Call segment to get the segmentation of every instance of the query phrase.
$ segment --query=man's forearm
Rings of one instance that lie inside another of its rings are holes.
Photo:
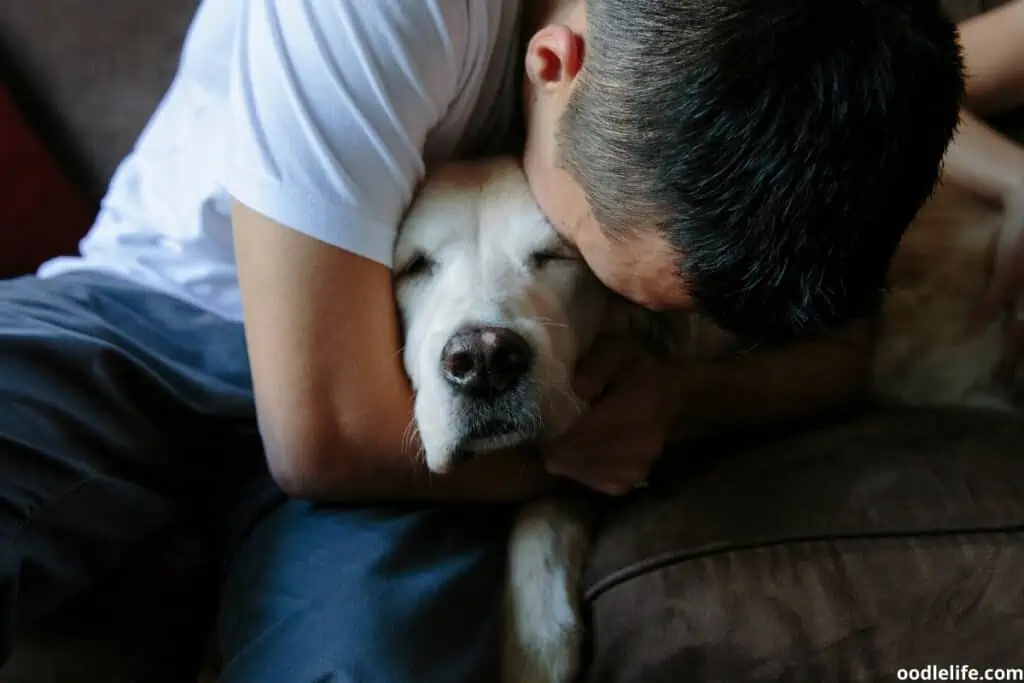
[[[546,472],[540,459],[517,452],[505,454],[486,454],[443,475],[431,474],[421,462],[388,462],[386,457],[374,464],[360,463],[349,454],[345,457],[349,461],[333,482],[327,470],[325,479],[299,491],[304,498],[328,502],[415,501],[460,502],[518,502],[539,496],[554,486],[554,478]]]
[[[746,427],[754,428],[808,418],[848,405],[863,397],[870,381],[871,353],[867,328],[857,328],[827,341],[801,344],[784,349],[760,351],[716,362],[683,364],[679,365],[680,413],[670,441]],[[310,458],[286,457],[290,463],[305,460],[306,465],[277,479],[295,497],[326,502],[414,501],[479,501],[512,502],[536,497],[552,489],[558,480],[546,472],[543,462],[525,451],[484,455],[443,476],[429,473],[412,440],[388,438],[384,434],[405,434],[404,427],[379,425],[376,435],[353,440],[339,438],[332,447],[326,438],[318,440],[320,450]],[[269,442],[268,455],[274,460]]]
[[[540,458],[526,449],[482,455],[443,475],[431,473],[426,466],[414,434],[403,425],[388,425],[386,420],[378,420],[371,434],[344,433],[342,429],[320,427],[305,431],[308,438],[287,440],[274,437],[264,429],[267,458],[275,478],[285,491],[294,497],[321,502],[444,501],[510,502],[524,500],[540,495],[554,485],[555,479],[547,473]]]
[[[758,351],[716,362],[684,365],[679,368],[681,393],[680,412],[673,435],[677,439],[748,426],[753,427],[812,417],[851,404],[864,396],[870,382],[871,352],[868,330],[860,326],[832,339],[795,345],[789,348]]]
[[[959,26],[960,40],[964,50],[966,73],[966,93],[967,107],[984,116],[998,113],[1024,104],[1024,44],[1020,38],[1024,33],[1024,0],[1012,1],[961,22]]]

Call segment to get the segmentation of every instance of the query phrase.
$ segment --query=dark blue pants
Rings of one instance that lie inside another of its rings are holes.
[[[45,280],[29,277],[0,282],[0,664],[21,630],[90,585],[140,543],[186,514],[208,515],[223,542],[225,569],[218,628],[224,683],[309,683],[327,681],[370,683],[459,683],[498,680],[503,566],[509,509],[492,505],[469,511],[463,506],[317,506],[284,498],[267,475],[257,428],[242,328],[171,298],[118,279],[95,274],[75,274]]]

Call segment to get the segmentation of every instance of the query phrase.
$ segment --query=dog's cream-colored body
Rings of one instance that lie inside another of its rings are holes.
[[[559,239],[534,202],[517,162],[505,158],[450,164],[430,174],[404,221],[396,247],[396,292],[405,330],[404,362],[417,393],[415,419],[428,467],[439,473],[453,468],[465,452],[483,458],[488,450],[546,437],[569,428],[582,409],[568,384],[574,364],[599,332],[634,333],[643,313],[609,293]],[[999,229],[999,216],[968,198],[942,188],[910,229],[892,268],[892,293],[873,334],[871,377],[863,379],[880,400],[911,404],[964,404],[1012,409],[990,379],[1000,354],[1000,326],[969,334],[966,319],[984,288]],[[549,498],[524,506],[513,528],[509,549],[504,683],[568,683],[577,671],[581,630],[578,588],[589,544],[589,510],[577,500]],[[532,361],[501,396],[468,392],[452,379],[449,341],[468,329],[475,340],[496,340],[491,330],[508,329],[529,347]],[[677,320],[682,338],[677,350],[689,362],[698,363],[724,352],[731,338],[704,320],[682,315]],[[506,434],[479,427],[502,424]]]
[[[890,292],[874,335],[872,391],[881,401],[909,405],[946,405],[1013,410],[1020,409],[1011,401],[1009,393],[998,389],[992,379],[1002,354],[1004,340],[1003,323],[998,320],[981,329],[974,329],[970,320],[985,292],[1001,236],[1002,214],[955,186],[940,186],[906,233],[889,271]]]

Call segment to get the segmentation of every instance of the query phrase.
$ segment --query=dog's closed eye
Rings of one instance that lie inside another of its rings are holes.
[[[561,263],[574,262],[580,260],[580,254],[570,246],[564,243],[560,243],[550,247],[538,250],[532,253],[530,257],[530,264],[532,268],[538,270],[550,265]]]
[[[396,269],[395,275],[395,279],[400,280],[430,275],[434,270],[436,263],[425,254],[420,251],[414,254]]]
[[[537,270],[553,265],[576,262],[581,259],[581,255],[577,249],[561,235],[557,232],[551,223],[545,219],[546,228],[553,234],[552,240],[540,248],[531,253],[529,262],[532,269]]]
[[[557,262],[573,261],[577,259],[572,255],[568,255],[559,251],[551,250],[546,250],[533,253],[531,256],[531,266],[535,269],[540,269]]]

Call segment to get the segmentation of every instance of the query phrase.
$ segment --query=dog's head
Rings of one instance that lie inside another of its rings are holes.
[[[416,393],[415,418],[429,469],[442,473],[475,453],[503,448],[562,431],[580,414],[570,384],[572,371],[580,351],[590,344],[602,323],[609,296],[571,246],[562,241],[534,202],[521,170],[513,160],[505,159],[448,164],[427,177],[406,217],[397,240],[395,259],[396,294],[404,328],[403,361]]]

